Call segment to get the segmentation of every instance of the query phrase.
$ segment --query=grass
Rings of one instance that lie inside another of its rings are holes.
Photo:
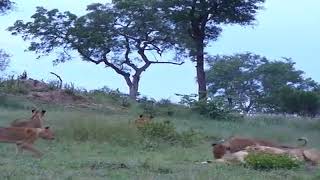
[[[30,116],[31,106],[44,107],[47,111],[45,123],[51,126],[55,131],[57,139],[51,142],[40,140],[35,145],[46,154],[40,159],[33,158],[28,152],[15,157],[15,148],[13,144],[0,143],[0,179],[24,179],[36,180],[44,179],[48,180],[71,179],[142,179],[206,180],[210,179],[227,180],[282,180],[286,179],[295,180],[313,180],[320,179],[319,170],[309,171],[304,168],[296,170],[283,170],[259,171],[244,167],[213,163],[208,165],[202,165],[196,162],[213,159],[210,143],[218,138],[236,135],[251,136],[273,140],[292,145],[297,144],[296,138],[302,136],[308,137],[310,147],[320,148],[319,137],[320,139],[320,129],[318,120],[264,116],[252,117],[245,120],[233,121],[212,120],[193,114],[183,114],[180,107],[179,112],[171,116],[157,116],[153,119],[160,122],[168,120],[176,126],[178,133],[191,129],[200,132],[202,137],[200,141],[189,147],[185,147],[178,144],[172,145],[164,142],[156,148],[151,150],[145,148],[138,131],[131,123],[142,110],[133,105],[130,109],[119,111],[114,111],[99,109],[90,109],[68,108],[32,103],[21,100],[22,106],[0,106],[0,126],[6,126],[14,119]]]

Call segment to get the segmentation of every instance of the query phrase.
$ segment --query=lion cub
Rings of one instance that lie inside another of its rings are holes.
[[[34,142],[40,137],[41,138],[47,140],[52,140],[55,138],[54,134],[50,129],[49,127],[41,128],[36,128],[16,127],[0,127],[0,142],[7,143],[15,143],[17,146],[17,153],[19,153],[23,151],[23,149],[33,152],[37,157],[41,157],[43,155],[40,151],[33,147]]]
[[[13,127],[24,127],[37,128],[41,128],[43,127],[43,123],[44,115],[46,112],[45,110],[40,111],[33,109],[32,112],[32,117],[28,119],[18,119],[14,121],[10,124]]]

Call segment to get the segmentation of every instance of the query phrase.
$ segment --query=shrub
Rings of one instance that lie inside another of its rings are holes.
[[[163,141],[171,143],[175,143],[173,142],[177,141],[178,135],[178,133],[177,133],[174,125],[168,121],[164,121],[166,122],[154,122],[150,123],[138,128],[138,129],[141,134],[143,138],[150,139],[154,141]]]
[[[65,84],[64,87],[64,92],[70,95],[75,95],[76,93],[76,89],[73,83],[69,83],[71,84]]]
[[[195,143],[199,141],[201,137],[200,138],[200,134],[192,129],[190,129],[188,130],[183,132],[179,134],[179,140],[182,146],[186,147],[190,147],[194,145],[195,145]]]
[[[213,101],[196,101],[191,107],[192,110],[197,112],[202,115],[206,116],[213,119],[218,118],[220,118],[227,114],[227,112],[222,109],[219,108],[217,104]]]
[[[163,122],[154,122],[147,124],[144,126],[138,128],[138,130],[142,136],[143,138],[143,143],[146,149],[152,150],[158,147],[160,143],[164,143],[172,145],[172,144],[179,145],[179,144],[183,146],[184,147],[190,147],[194,145],[200,138],[200,134],[195,131],[192,129],[180,133],[176,131],[176,129],[174,125],[169,121],[165,121]]]
[[[49,81],[47,84],[49,88],[49,90],[55,90],[59,89],[60,83],[58,80],[51,80],[53,81]]]
[[[175,94],[176,96],[180,96],[181,98],[179,104],[189,106],[187,107],[191,107],[196,101],[195,99],[197,96],[197,94],[184,95],[182,94]]]
[[[295,160],[287,155],[278,155],[263,153],[250,153],[246,158],[246,164],[247,166],[257,170],[263,170],[282,169],[292,169],[297,168],[302,164],[297,160]]]
[[[156,101],[154,99],[150,99],[150,101],[147,97],[143,97],[138,100],[139,104],[139,106],[143,109],[143,113],[145,114],[149,114],[150,115],[155,116],[156,112],[156,108],[155,105]]]
[[[21,83],[19,79],[15,79],[14,76],[12,76],[8,78],[10,79],[5,80],[0,83],[0,92],[2,92],[10,94],[27,94],[28,92],[28,88],[24,85],[26,84]]]

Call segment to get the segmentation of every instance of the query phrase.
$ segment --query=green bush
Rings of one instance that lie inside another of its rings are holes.
[[[248,155],[245,160],[247,166],[257,170],[263,170],[282,169],[292,169],[297,168],[302,164],[297,160],[295,160],[287,155],[278,155],[263,153],[252,153]]]
[[[14,76],[11,76],[10,78],[1,82],[0,83],[0,92],[11,94],[28,94],[28,89],[25,84],[21,83],[22,82],[18,79],[15,79]]]
[[[224,117],[227,113],[224,109],[219,108],[220,106],[213,101],[196,101],[191,107],[192,110],[197,112],[202,115],[206,116],[213,119],[218,118]]]
[[[150,115],[155,116],[156,112],[156,106],[155,108],[156,104],[155,106],[156,101],[154,99],[150,99],[150,101],[147,97],[143,97],[138,100],[139,104],[139,107],[143,109],[143,113],[145,114],[149,114]]]
[[[138,129],[144,139],[145,138],[150,139],[156,141],[164,141],[169,143],[173,143],[177,141],[178,135],[178,134],[174,125],[168,121],[164,122],[154,122],[150,123],[138,128]]]
[[[179,140],[182,146],[186,147],[190,147],[194,145],[195,145],[195,143],[199,141],[201,137],[200,138],[200,134],[192,129],[188,129],[190,130],[184,131],[183,132],[179,134]]]
[[[154,149],[159,146],[160,143],[164,143],[172,145],[173,144],[177,145],[181,145],[184,147],[190,147],[194,145],[200,138],[200,134],[195,131],[191,129],[187,131],[180,132],[182,133],[177,132],[175,126],[169,121],[165,121],[163,122],[154,122],[147,124],[144,126],[138,128],[138,130],[142,136],[143,138],[143,143],[147,149]]]

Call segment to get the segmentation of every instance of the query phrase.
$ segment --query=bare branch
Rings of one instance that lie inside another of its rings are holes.
[[[184,62],[180,62],[180,63],[173,62],[159,61],[149,61],[150,63],[155,64],[167,64],[180,65],[184,64]]]
[[[62,88],[62,84],[63,82],[61,77],[55,73],[53,72],[49,72],[52,74],[56,76],[59,80],[60,81],[59,88],[60,90]]]
[[[126,45],[125,60],[123,63],[126,64],[132,68],[136,71],[138,70],[138,67],[130,61],[129,55],[131,51],[130,44],[128,37],[125,37],[126,43],[125,47]]]

